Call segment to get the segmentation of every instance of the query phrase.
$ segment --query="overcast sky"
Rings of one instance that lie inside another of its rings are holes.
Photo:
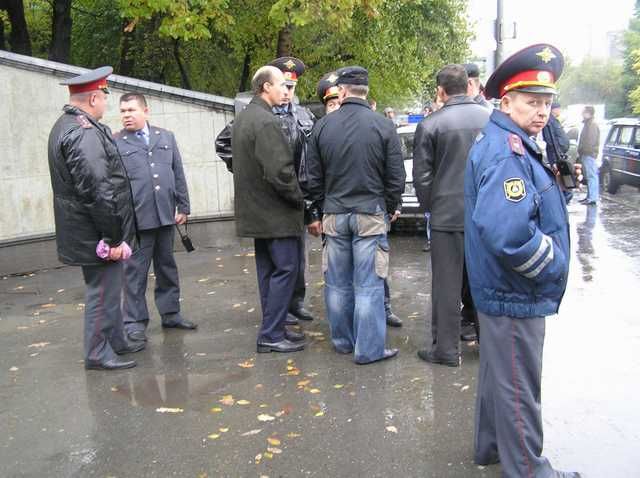
[[[504,17],[507,22],[517,22],[517,38],[505,42],[505,57],[527,45],[542,42],[554,44],[575,63],[579,62],[588,55],[599,57],[605,56],[607,49],[607,32],[626,29],[633,12],[635,0],[616,0],[596,1],[574,0],[536,0],[529,2],[518,0],[504,0]],[[469,0],[469,18],[475,25],[476,39],[472,44],[474,54],[484,56],[490,51],[495,49],[495,43],[492,38],[493,24],[496,14],[497,0]]]

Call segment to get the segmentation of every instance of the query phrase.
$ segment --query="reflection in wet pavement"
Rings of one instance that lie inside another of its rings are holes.
[[[78,269],[64,268],[0,280],[0,429],[0,476],[121,477],[162,476],[208,477],[227,476],[323,476],[499,477],[499,466],[479,467],[472,463],[472,425],[478,358],[476,345],[463,345],[463,365],[459,370],[426,365],[414,355],[426,340],[425,311],[430,309],[430,274],[420,236],[397,236],[392,239],[391,302],[406,326],[388,333],[389,346],[401,348],[399,358],[370,366],[355,366],[348,357],[332,352],[325,319],[303,324],[311,343],[304,353],[255,355],[255,337],[259,314],[253,254],[251,248],[203,249],[192,255],[179,253],[184,314],[200,324],[199,332],[161,331],[157,314],[152,320],[148,350],[135,355],[140,366],[125,372],[84,372],[81,359],[82,283]],[[586,476],[637,476],[640,414],[637,407],[640,328],[633,300],[640,284],[638,204],[634,196],[605,197],[601,208],[570,206],[573,252],[570,282],[560,316],[548,320],[543,383],[543,416],[545,423],[545,453],[558,468],[583,470]],[[313,241],[310,253],[309,305],[317,315],[323,316],[319,242]]]

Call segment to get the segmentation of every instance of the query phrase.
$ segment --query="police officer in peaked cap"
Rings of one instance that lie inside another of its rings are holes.
[[[335,83],[337,76],[335,72],[330,72],[322,77],[319,81],[317,87],[317,94],[320,100],[325,105],[325,114],[331,113],[339,108],[340,106],[338,87]]]
[[[305,65],[301,60],[294,57],[279,57],[268,64],[279,68],[283,73],[287,90],[284,103],[273,107],[273,111],[282,121],[284,133],[293,152],[295,168],[298,174],[298,179],[302,187],[305,180],[305,167],[306,143],[315,122],[315,117],[308,109],[297,104],[295,96],[295,90],[298,80],[305,71]],[[306,239],[306,234],[299,238],[300,268],[295,290],[290,306],[289,314],[287,318],[287,325],[295,325],[298,320],[313,320],[313,316],[304,306],[306,291],[305,279],[306,259],[305,247]],[[318,219],[319,210],[310,208],[310,202],[306,202],[305,215],[305,224]]]
[[[555,83],[563,71],[563,55],[558,49],[548,44],[536,44],[519,51],[501,64],[486,83],[486,95],[500,100],[500,107],[492,112],[489,122],[470,150],[465,177],[465,250],[471,290],[479,316],[481,333],[479,374],[475,418],[475,463],[482,465],[501,463],[504,478],[579,478],[579,473],[554,471],[548,459],[542,456],[543,440],[541,409],[541,374],[546,315],[557,314],[566,286],[569,264],[569,227],[565,202],[554,173],[536,140],[548,120],[556,89]]]
[[[120,359],[119,355],[144,349],[144,343],[129,343],[124,333],[121,306],[123,271],[123,261],[128,259],[136,241],[136,222],[130,184],[109,127],[99,122],[106,109],[108,94],[107,78],[114,70],[106,66],[60,82],[69,88],[70,95],[69,104],[64,106],[63,113],[53,126],[49,136],[48,157],[53,194],[57,249],[59,260],[64,263],[81,267],[86,287],[84,318],[84,334],[85,368],[104,370],[129,368],[136,365],[136,361]]]

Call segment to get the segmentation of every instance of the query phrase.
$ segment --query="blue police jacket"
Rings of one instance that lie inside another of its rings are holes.
[[[488,315],[518,318],[539,317],[557,313],[567,283],[570,249],[568,217],[564,199],[549,165],[543,162],[543,157],[536,143],[503,112],[494,110],[484,131],[479,134],[470,151],[465,174],[465,254],[471,292],[477,309]]]

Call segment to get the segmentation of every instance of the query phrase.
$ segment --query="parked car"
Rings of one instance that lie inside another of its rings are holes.
[[[602,150],[602,164],[600,170],[600,180],[602,188],[611,194],[615,194],[620,186],[624,184],[630,185],[640,188],[640,119],[624,118],[613,121]]]
[[[417,125],[415,123],[399,127],[397,131],[399,135],[406,176],[404,192],[402,196],[402,210],[401,218],[424,218],[414,189],[412,176],[413,156],[413,144],[414,136]]]

